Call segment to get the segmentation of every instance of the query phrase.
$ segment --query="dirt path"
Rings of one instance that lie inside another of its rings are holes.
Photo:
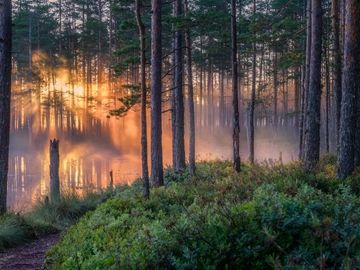
[[[35,270],[42,269],[46,251],[57,242],[59,238],[59,234],[54,234],[34,241],[25,245],[18,247],[10,249],[3,253],[0,253],[0,270]]]

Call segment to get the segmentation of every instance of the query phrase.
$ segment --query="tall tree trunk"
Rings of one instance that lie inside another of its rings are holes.
[[[354,168],[354,164],[356,132],[356,115],[358,111],[357,107],[357,99],[359,98],[360,88],[360,22],[360,2],[357,0],[345,0],[345,14],[346,19],[345,28],[344,55],[344,63],[342,87],[342,102],[341,107],[339,151],[338,160],[338,177],[345,178],[353,172]]]
[[[254,31],[253,36],[253,57],[252,62],[253,60],[252,67],[252,83],[251,98],[250,102],[249,119],[249,130],[250,128],[249,136],[250,134],[249,143],[249,152],[250,152],[249,156],[249,160],[251,164],[253,164],[255,159],[255,141],[254,143],[255,135],[254,125],[255,115],[255,111],[256,89],[256,34]],[[254,22],[255,24],[256,4],[256,0],[254,0],[253,3],[253,10]]]
[[[203,72],[204,74],[203,69],[204,71],[202,63],[200,63],[200,72],[199,93],[199,98],[200,102],[199,107],[200,105],[199,112],[199,126],[202,127],[203,117]],[[203,46],[202,37],[200,37],[200,52],[202,55],[203,51]]]
[[[320,114],[321,92],[321,65],[322,43],[322,13],[321,0],[312,0],[312,19],[311,40],[312,38],[311,46],[310,75],[307,115],[306,124],[308,133],[305,138],[305,169],[308,171],[312,171],[316,166],[319,160],[320,152]]]
[[[111,6],[112,5],[112,1],[110,0],[109,21],[109,36],[108,55],[109,59],[108,62],[108,95],[110,96],[112,92],[112,58],[113,52],[112,54],[113,40],[113,10]]]
[[[273,68],[273,78],[274,96],[274,108],[273,123],[274,127],[277,127],[278,123],[278,88],[277,90],[278,84],[278,79],[277,62],[277,58],[276,45],[274,48],[275,52],[274,50]]]
[[[147,120],[146,113],[147,115],[146,106],[147,101],[146,78],[146,46],[145,27],[141,17],[141,0],[135,0],[135,10],[140,42],[140,50],[141,72],[141,132],[141,151],[142,169],[143,187],[144,185],[143,193],[145,198],[149,198],[150,193],[150,189],[148,168],[147,145]]]
[[[233,114],[234,112],[233,119],[233,167],[236,172],[240,172],[241,168],[240,149],[240,137],[239,104],[238,81],[238,70],[237,47],[237,31],[236,8],[236,0],[231,0],[231,7],[232,17],[231,21],[232,29],[231,33],[232,37],[232,85],[233,107]]]
[[[299,76],[300,78],[300,75],[299,68],[296,68],[294,72],[295,73],[294,84],[294,97],[295,95],[294,102],[295,120],[295,127],[297,131],[299,131],[300,113],[300,98],[301,100],[300,93],[300,88],[301,86]]]
[[[332,21],[334,49],[334,65],[333,76],[334,80],[333,85],[333,89],[335,100],[335,125],[336,137],[337,149],[338,151],[339,135],[340,122],[341,106],[341,97],[342,93],[341,86],[341,75],[342,77],[341,71],[342,67],[340,43],[340,5],[339,0],[332,0]]]
[[[325,41],[326,43],[324,47],[325,59],[325,93],[326,91],[325,100],[325,143],[326,153],[330,153],[330,136],[329,132],[330,102],[330,76],[329,57],[330,59],[329,52],[329,42],[327,37]]]
[[[189,116],[189,169],[190,175],[194,175],[196,170],[195,157],[195,148],[196,144],[195,139],[196,139],[195,122],[194,96],[193,89],[193,83],[192,60],[192,45],[190,33],[190,29],[188,28],[185,34],[185,37],[187,60],[188,94]],[[185,15],[188,15],[188,0],[185,0]]]
[[[155,186],[160,186],[164,185],[163,174],[162,138],[162,67],[162,31],[161,18],[162,0],[152,0],[152,10],[151,39],[152,40],[151,47],[151,64],[152,62],[151,73],[151,179]]]
[[[174,74],[173,81],[174,79],[173,100],[173,118],[174,116],[173,123],[174,127],[173,129],[174,133],[173,146],[173,163],[175,171],[181,171],[185,169],[185,154],[184,131],[184,105],[183,82],[183,34],[181,29],[178,29],[176,25],[174,37]],[[183,10],[182,0],[175,0],[173,4],[173,15],[177,18],[182,16]]]
[[[219,74],[220,74],[219,79],[220,88],[220,92],[219,111],[219,125],[220,127],[224,127],[225,125],[225,107],[224,86],[224,81],[225,73],[224,68],[222,68]]]
[[[304,160],[305,152],[305,140],[307,133],[307,129],[306,125],[307,117],[308,99],[310,71],[311,48],[312,38],[311,32],[312,26],[312,16],[311,18],[312,11],[312,7],[311,0],[307,0],[306,14],[307,18],[306,40],[305,51],[305,57],[306,55],[305,64],[305,72],[304,77],[303,90],[302,117],[300,125],[300,130],[299,135],[300,133],[299,150],[299,159]]]
[[[4,213],[6,211],[7,189],[8,160],[9,154],[9,142],[10,120],[11,81],[11,49],[12,45],[11,16],[11,0],[0,0],[0,128],[1,126],[0,135],[0,207],[0,213]]]

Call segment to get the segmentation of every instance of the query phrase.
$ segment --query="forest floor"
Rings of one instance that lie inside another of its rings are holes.
[[[0,269],[5,270],[35,270],[42,269],[45,258],[45,254],[47,250],[51,247],[56,244],[59,239],[59,234],[53,234],[18,247],[9,249],[6,252],[0,253]]]

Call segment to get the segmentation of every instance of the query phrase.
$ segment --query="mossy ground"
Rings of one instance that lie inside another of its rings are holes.
[[[253,166],[243,166],[243,171],[239,174],[234,173],[230,162],[205,162],[197,164],[197,176],[192,178],[186,174],[175,174],[169,169],[166,174],[166,187],[151,190],[151,198],[145,201],[141,196],[141,182],[125,188],[95,210],[87,214],[65,234],[62,240],[48,252],[46,266],[50,269],[270,269],[353,269],[360,265],[360,200],[358,196],[359,190],[360,176],[357,175],[343,182],[335,178],[334,158],[327,157],[322,160],[317,174],[309,175],[304,173],[300,164],[296,163],[285,165],[269,162]]]

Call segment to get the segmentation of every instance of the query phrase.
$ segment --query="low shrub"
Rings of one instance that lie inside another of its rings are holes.
[[[151,190],[150,200],[143,200],[138,188],[128,188],[83,217],[80,221],[68,231],[60,242],[48,252],[46,265],[48,269],[273,269],[353,269],[360,265],[360,201],[351,185],[351,181],[340,182],[327,172],[321,171],[314,175],[308,175],[303,172],[300,164],[264,164],[252,166],[244,166],[243,172],[239,174],[234,173],[229,162],[201,162],[197,167],[197,175],[193,177],[175,174],[170,169],[166,173],[166,187]],[[328,162],[325,167],[334,166]]]

